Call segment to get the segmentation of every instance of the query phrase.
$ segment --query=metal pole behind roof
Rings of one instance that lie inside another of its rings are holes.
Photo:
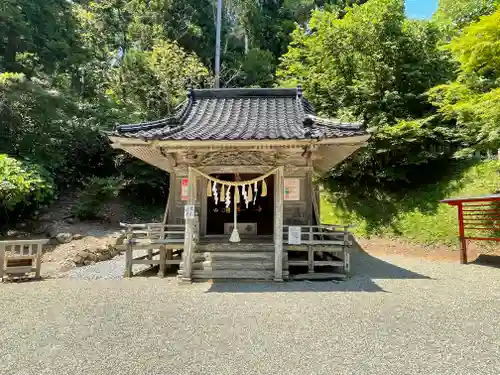
[[[221,33],[221,29],[222,7],[222,0],[218,0],[217,9],[216,32],[216,40],[215,63],[215,80],[214,87],[219,89],[220,85],[220,53]]]

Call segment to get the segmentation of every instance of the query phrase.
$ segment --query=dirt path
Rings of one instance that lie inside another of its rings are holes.
[[[425,246],[412,244],[399,239],[379,238],[374,237],[369,239],[356,239],[361,248],[369,254],[382,256],[387,255],[397,255],[407,257],[431,260],[453,262],[459,262],[460,257],[458,249],[458,245],[454,247],[443,245],[433,245]],[[492,260],[497,257],[500,259],[500,247],[494,247],[491,243],[483,241],[468,242],[468,259],[469,263],[476,262],[481,262],[486,259]]]

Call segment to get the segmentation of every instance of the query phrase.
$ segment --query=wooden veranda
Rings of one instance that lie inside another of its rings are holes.
[[[158,277],[164,277],[166,268],[175,265],[179,266],[178,271],[179,278],[185,277],[186,268],[190,268],[194,279],[224,278],[243,279],[275,279],[274,242],[272,236],[257,236],[244,237],[241,243],[230,243],[225,236],[206,236],[200,238],[197,223],[193,232],[192,245],[193,252],[189,258],[184,250],[185,234],[185,225],[174,226],[155,223],[146,224],[123,224],[127,239],[121,249],[126,251],[125,277],[133,277],[132,268],[134,264],[146,265],[159,267]],[[318,225],[320,226],[285,226],[283,231],[281,268],[282,279],[311,279],[346,278],[350,271],[350,251],[352,244],[348,226]],[[300,233],[299,239],[293,232]],[[296,237],[291,241],[292,236]]]

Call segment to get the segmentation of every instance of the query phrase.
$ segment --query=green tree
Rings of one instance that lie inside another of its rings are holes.
[[[57,91],[52,87],[27,79],[23,74],[5,73],[0,75],[0,152],[31,161],[44,167],[53,174],[58,185],[73,184],[81,180],[81,177],[89,174],[110,173],[114,168],[109,148],[103,135],[99,132],[97,118],[92,110],[79,105],[74,98]]]
[[[451,69],[446,53],[438,50],[437,44],[441,36],[439,30],[430,22],[406,20],[403,0],[371,0],[362,6],[355,5],[340,19],[337,12],[315,11],[307,29],[299,27],[293,32],[293,40],[287,53],[283,57],[279,77],[285,85],[295,85],[300,82],[320,113],[345,119],[361,121],[375,132],[369,147],[334,172],[337,179],[356,179],[359,184],[391,182],[400,183],[413,181],[417,170],[430,161],[440,158],[447,152],[450,129],[440,126],[433,114],[434,109],[427,99],[426,91],[438,83],[442,83],[450,77]]]
[[[172,114],[174,108],[185,99],[187,87],[205,87],[211,85],[211,79],[208,71],[194,53],[188,53],[176,43],[161,40],[156,42],[151,51],[142,51],[135,49],[131,49],[125,54],[122,64],[115,70],[108,93],[112,95],[119,104],[124,104],[138,113],[141,118],[157,119]]]
[[[79,45],[78,37],[75,32],[76,23],[72,13],[71,3],[65,0],[3,0],[0,6],[0,71],[21,72],[31,76],[39,69],[51,73],[57,69],[64,70],[80,61],[82,51]]]
[[[496,0],[440,0],[438,8],[433,17],[433,19],[442,24],[448,25],[455,30],[459,29],[473,22],[478,20],[481,16],[493,13],[495,10],[495,6]]]
[[[450,44],[446,46],[459,66],[457,79],[448,84],[437,86],[431,90],[431,98],[440,111],[448,120],[456,122],[457,130],[456,137],[462,139],[469,147],[461,150],[461,155],[476,150],[488,150],[500,148],[500,22],[500,9],[491,15],[482,17],[478,22],[472,24],[464,29],[461,35],[452,40]]]

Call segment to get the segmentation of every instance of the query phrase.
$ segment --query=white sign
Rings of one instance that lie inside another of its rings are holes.
[[[284,181],[284,200],[289,201],[295,201],[300,200],[300,179],[296,178],[285,178]]]
[[[193,205],[185,205],[184,208],[184,219],[194,219],[195,217],[195,206]]]
[[[288,231],[288,244],[293,245],[300,245],[301,243],[301,227],[299,226],[289,226]]]

